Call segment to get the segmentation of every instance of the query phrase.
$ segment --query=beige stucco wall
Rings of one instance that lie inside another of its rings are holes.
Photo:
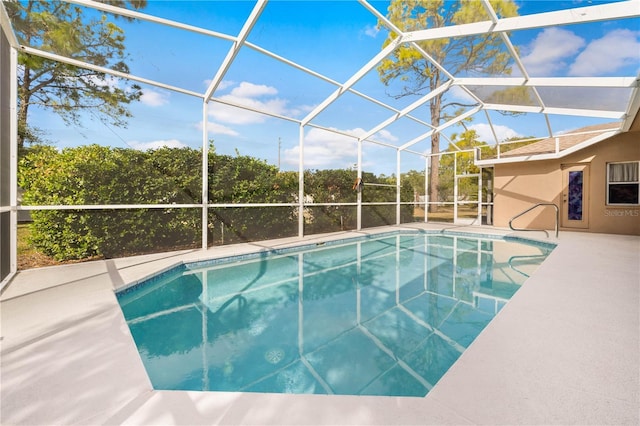
[[[531,161],[507,164],[495,164],[494,209],[494,226],[508,227],[508,222],[512,217],[535,204],[545,202],[554,203],[563,208],[562,198],[563,182],[561,166],[575,164],[589,164],[589,173],[590,187],[588,205],[588,227],[583,229],[571,229],[589,232],[640,235],[640,206],[606,206],[606,164],[610,162],[629,161],[640,161],[640,130],[621,134],[558,160]],[[554,223],[553,207],[539,208],[513,222],[516,227],[553,229]]]

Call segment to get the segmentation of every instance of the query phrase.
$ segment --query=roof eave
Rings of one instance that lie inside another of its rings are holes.
[[[498,164],[503,164],[516,163],[528,161],[538,161],[560,159],[581,150],[610,138],[623,132],[620,130],[611,130],[598,135],[574,146],[558,152],[551,153],[535,154],[512,157],[481,160],[475,160],[475,165],[479,167],[489,167]]]

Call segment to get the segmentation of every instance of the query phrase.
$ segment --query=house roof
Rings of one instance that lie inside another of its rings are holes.
[[[613,132],[617,132],[619,128],[618,123],[605,123],[603,124],[588,126],[577,129],[568,133],[543,139],[524,146],[513,149],[502,154],[501,157],[513,157],[528,156],[552,153],[558,153],[583,143],[601,141],[603,134],[608,136]]]

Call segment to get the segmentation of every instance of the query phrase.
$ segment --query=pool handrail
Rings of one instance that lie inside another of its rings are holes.
[[[555,225],[554,229],[555,233],[555,237],[558,238],[559,230],[559,208],[556,204],[552,203],[538,203],[511,218],[509,222],[509,228],[514,231],[544,231],[548,239],[549,235],[546,229],[536,229],[514,228],[512,222],[516,219],[520,217],[534,209],[538,207],[545,206],[553,206],[555,210]]]
[[[511,269],[515,271],[528,278],[530,277],[530,275],[518,269],[513,265],[513,261],[519,259],[542,259],[544,260],[547,256],[547,254],[540,254],[538,255],[519,255],[511,256],[508,260],[508,264],[510,268]]]

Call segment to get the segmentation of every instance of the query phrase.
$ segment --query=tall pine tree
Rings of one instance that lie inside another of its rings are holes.
[[[417,42],[418,46],[429,55],[451,75],[495,75],[510,74],[511,57],[506,50],[499,34],[485,34],[479,35],[437,39]],[[401,31],[406,32],[457,25],[490,19],[480,0],[459,0],[455,1],[433,0],[392,0],[388,10],[387,18]],[[400,81],[398,92],[390,94],[397,98],[414,95],[423,96],[434,90],[446,81],[447,77],[441,69],[410,44],[402,44],[391,55],[381,62],[377,69],[381,80],[387,86]],[[431,125],[437,127],[445,120],[454,116],[461,105],[447,98],[449,90],[432,98],[429,102]],[[433,156],[430,170],[429,201],[434,202],[439,201],[439,156]],[[509,17],[518,15],[517,6],[513,0],[490,0],[491,5],[499,17]],[[436,133],[431,136],[431,151],[434,155],[440,152],[440,135]],[[385,47],[399,36],[391,30],[383,45]],[[431,205],[430,211],[436,210],[436,206]]]
[[[131,114],[127,107],[130,103],[139,99],[142,93],[139,86],[128,81],[113,84],[109,76],[103,73],[77,67],[20,51],[18,59],[18,146],[21,151],[26,143],[41,141],[40,131],[28,125],[29,107],[36,106],[54,111],[68,124],[81,125],[81,111],[90,110],[101,120],[118,127],[124,127]],[[129,72],[124,42],[125,38],[123,30],[114,23],[114,17],[98,12],[88,14],[84,8],[60,1],[27,0],[23,1],[4,2],[18,39],[22,45],[126,73]],[[138,9],[146,7],[146,0],[105,0],[101,2]]]

